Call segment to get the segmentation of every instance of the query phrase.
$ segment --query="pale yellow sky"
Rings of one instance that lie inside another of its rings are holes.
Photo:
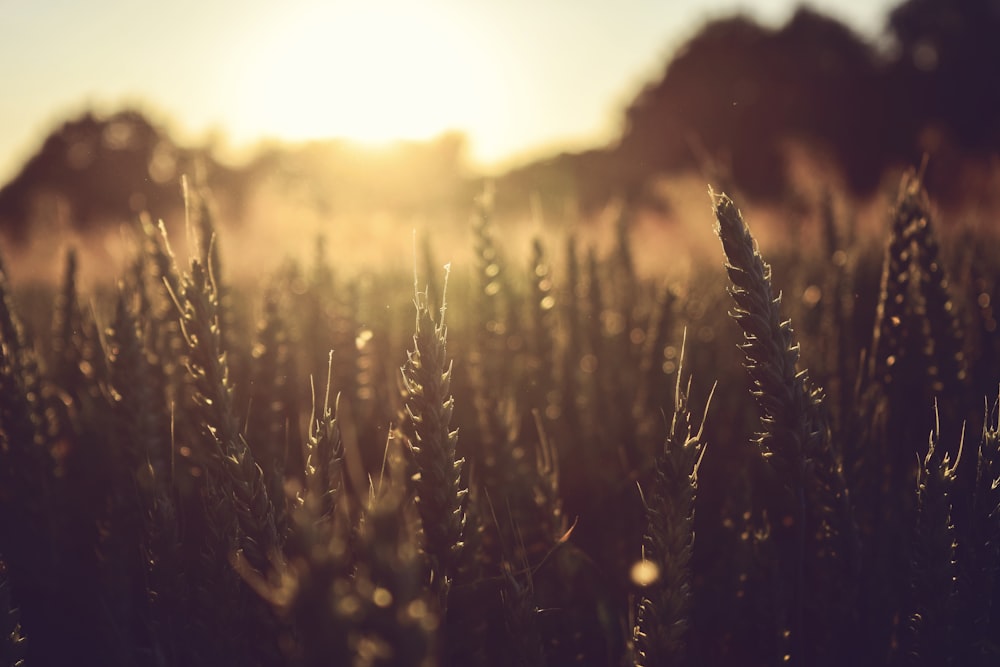
[[[368,141],[428,138],[452,128],[464,131],[470,138],[470,157],[477,166],[491,166],[547,148],[573,148],[607,141],[619,128],[620,111],[642,84],[660,74],[670,51],[692,35],[705,19],[744,9],[773,26],[788,18],[795,4],[789,0],[708,0],[507,0],[502,3],[468,0],[266,1],[260,0],[0,0],[0,183],[11,177],[57,122],[90,106],[106,112],[127,104],[138,104],[189,142],[213,132],[237,149],[265,136],[291,140],[339,136]],[[879,35],[889,3],[884,0],[816,0],[809,4],[845,21],[867,37]]]

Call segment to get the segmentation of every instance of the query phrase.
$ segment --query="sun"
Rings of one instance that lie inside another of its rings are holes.
[[[342,137],[364,142],[384,142],[396,139],[425,139],[450,129],[462,129],[462,125],[481,114],[482,97],[477,94],[477,51],[469,36],[441,15],[421,10],[409,3],[372,2],[347,6],[315,4],[264,28],[239,66],[233,133],[248,136],[263,134],[289,140]]]

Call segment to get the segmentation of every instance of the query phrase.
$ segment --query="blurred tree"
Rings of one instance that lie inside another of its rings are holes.
[[[802,7],[781,30],[769,30],[744,15],[711,22],[674,55],[661,80],[645,89],[626,111],[624,132],[618,151],[642,173],[696,166],[720,172],[754,196],[773,197],[782,193],[785,185],[782,141],[795,138],[831,154],[845,169],[853,189],[869,190],[876,186],[882,161],[871,153],[879,109],[876,59],[871,48],[842,23]]]
[[[82,230],[109,223],[118,224],[132,220],[142,211],[150,211],[160,217],[182,205],[178,178],[183,174],[200,177],[209,186],[231,184],[229,171],[217,163],[207,151],[183,149],[139,111],[124,110],[106,117],[99,117],[89,112],[64,123],[45,139],[40,149],[22,168],[15,178],[0,189],[0,228],[16,240],[24,240],[33,225],[50,222],[39,218],[54,215],[66,218],[59,223]]]
[[[627,205],[661,205],[649,185],[656,176],[695,168],[724,188],[737,187],[750,197],[775,199],[787,194],[786,159],[789,140],[806,146],[839,167],[847,188],[860,197],[874,193],[887,166],[916,163],[925,151],[932,155],[930,179],[940,202],[961,195],[962,163],[970,156],[987,159],[1000,149],[1000,0],[906,0],[889,14],[885,28],[893,47],[880,52],[838,21],[808,8],[799,8],[782,28],[769,28],[742,14],[709,22],[673,55],[660,79],[646,86],[624,112],[622,133],[617,142],[578,153],[564,153],[516,168],[497,179],[498,212],[525,214],[533,201],[548,218],[570,217],[600,209],[613,198],[623,198]],[[377,210],[409,217],[453,218],[479,189],[478,180],[466,171],[466,138],[454,132],[428,142],[409,142],[374,152],[340,140],[269,147],[242,169],[228,169],[214,161],[212,149],[184,150],[137,111],[124,111],[103,119],[87,113],[55,130],[13,181],[0,190],[0,228],[19,239],[38,219],[63,219],[76,228],[126,220],[147,209],[158,215],[179,203],[177,181],[181,173],[200,174],[218,196],[226,197],[236,219],[249,191],[263,185],[313,207],[322,217]]]
[[[996,151],[1000,144],[1000,13],[1000,0],[908,0],[890,12],[888,29],[897,49],[890,71],[890,81],[894,94],[891,99],[896,117],[907,123],[911,141],[925,126],[934,125],[942,129],[964,150],[982,154]]]

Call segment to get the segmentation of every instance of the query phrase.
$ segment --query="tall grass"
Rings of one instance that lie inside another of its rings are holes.
[[[521,254],[481,198],[472,217],[475,263],[440,278],[432,239],[421,248],[429,289],[409,291],[403,270],[342,275],[321,242],[311,267],[291,262],[260,285],[223,284],[211,208],[203,194],[189,197],[195,254],[182,271],[162,230],[143,218],[136,224],[137,252],[118,285],[81,295],[78,256],[68,255],[63,285],[29,310],[0,270],[0,657],[2,664],[249,665],[797,665],[994,664],[1000,652],[1000,514],[997,412],[975,394],[1000,382],[1000,336],[988,310],[998,295],[997,251],[984,242],[953,252],[917,175],[906,177],[886,218],[888,242],[881,263],[858,246],[827,202],[823,246],[764,258],[735,202],[724,194],[710,198],[725,261],[697,270],[689,283],[661,283],[636,274],[628,211],[620,216],[610,252],[582,246],[572,233],[555,251],[537,238]],[[806,307],[790,285],[810,285]]]

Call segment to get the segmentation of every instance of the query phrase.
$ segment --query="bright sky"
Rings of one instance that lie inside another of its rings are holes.
[[[107,112],[126,104],[138,104],[190,142],[212,133],[224,136],[231,147],[246,146],[262,136],[293,140],[337,136],[367,141],[428,138],[454,127],[470,137],[470,158],[480,166],[494,165],[544,149],[579,147],[609,140],[618,129],[622,109],[644,83],[659,76],[670,52],[693,34],[704,19],[746,9],[773,26],[787,20],[795,3],[791,0],[511,0],[499,2],[480,0],[169,0],[0,0],[0,184],[10,178],[55,124],[90,105]],[[887,8],[899,3],[882,0],[812,0],[811,5],[843,20],[869,38],[881,33]]]

